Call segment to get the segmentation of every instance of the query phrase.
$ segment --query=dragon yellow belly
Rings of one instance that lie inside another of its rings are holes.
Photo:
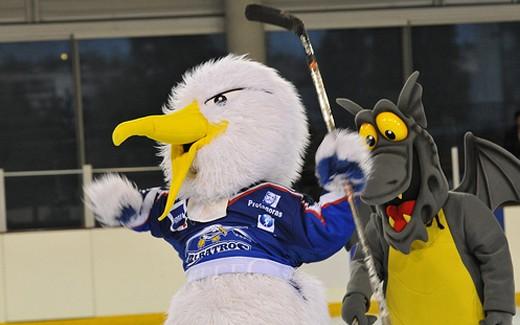
[[[412,325],[416,324],[427,325],[477,325],[484,317],[482,305],[471,277],[461,259],[456,247],[443,211],[442,209],[439,213],[439,221],[446,228],[440,229],[435,222],[427,228],[429,239],[427,243],[420,241],[413,242],[410,254],[406,255],[390,247],[388,261],[388,280],[386,292],[387,302],[391,317],[392,325]]]

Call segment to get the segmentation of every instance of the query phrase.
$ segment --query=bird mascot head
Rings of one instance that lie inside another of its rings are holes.
[[[308,130],[305,110],[293,85],[280,77],[277,71],[241,56],[230,55],[221,59],[207,62],[186,73],[182,82],[173,89],[167,103],[163,108],[164,115],[150,116],[118,124],[113,134],[113,142],[117,146],[131,136],[145,136],[159,142],[165,180],[170,186],[169,200],[161,218],[165,217],[176,198],[193,198],[206,202],[214,202],[231,196],[240,190],[257,182],[268,181],[288,186],[299,176],[308,139]]]

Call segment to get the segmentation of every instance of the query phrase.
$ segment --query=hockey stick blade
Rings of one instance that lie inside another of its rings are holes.
[[[277,26],[278,26],[293,32],[300,37],[304,32],[304,25],[302,21],[298,18],[288,13],[278,9],[266,6],[255,4],[251,4],[246,7],[245,14],[248,20],[271,24]]]

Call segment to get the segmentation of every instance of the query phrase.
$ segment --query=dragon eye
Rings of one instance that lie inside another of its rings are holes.
[[[379,130],[384,137],[389,140],[395,142],[405,140],[408,134],[408,129],[405,122],[401,118],[395,114],[390,112],[382,112],[376,116],[376,124]]]
[[[220,106],[221,106],[225,105],[227,101],[227,97],[221,94],[215,96],[213,100],[214,103]]]
[[[360,126],[359,130],[359,134],[365,141],[369,149],[372,150],[376,145],[378,140],[378,136],[375,127],[371,124],[367,123],[364,123]]]

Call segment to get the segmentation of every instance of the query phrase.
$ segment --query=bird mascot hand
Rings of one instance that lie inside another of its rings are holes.
[[[342,318],[347,324],[352,325],[355,318],[359,325],[369,325],[374,323],[377,319],[377,317],[365,314],[367,310],[367,302],[366,298],[362,295],[358,293],[355,293],[345,296],[342,306]]]
[[[107,174],[85,187],[85,201],[95,215],[97,220],[105,226],[118,226],[122,225],[131,228],[140,225],[142,217],[139,213],[143,202],[143,197],[136,187],[127,178],[114,174]]]
[[[493,311],[488,311],[490,312],[486,312],[486,317],[484,320],[480,321],[480,325],[511,325],[512,323],[512,315],[509,313],[505,312]]]
[[[321,186],[327,191],[343,193],[345,182],[349,182],[354,192],[359,193],[363,190],[370,172],[371,167],[369,151],[357,133],[347,130],[334,130],[326,135],[319,147],[316,153],[316,175]]]

